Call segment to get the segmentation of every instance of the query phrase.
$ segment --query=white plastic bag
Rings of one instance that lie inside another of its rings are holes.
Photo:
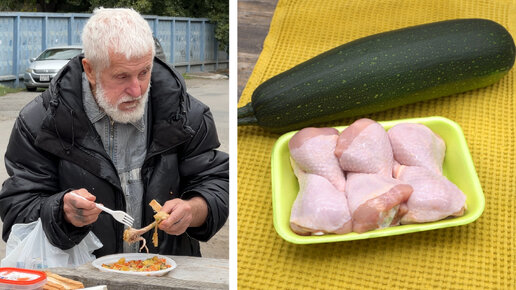
[[[96,257],[91,253],[95,250],[103,246],[99,239],[91,232],[77,245],[70,249],[66,250],[62,250],[50,244],[44,232],[41,221],[39,218],[37,221],[26,224],[17,224],[13,225],[9,238],[6,245],[6,257],[1,260],[0,267],[13,267],[31,269],[41,269],[57,267],[75,267],[93,261]]]

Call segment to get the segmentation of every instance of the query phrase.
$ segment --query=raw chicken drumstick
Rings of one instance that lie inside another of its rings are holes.
[[[377,173],[386,176],[392,176],[393,156],[391,145],[386,130],[378,123],[370,119],[363,118],[354,122],[341,133],[338,139],[335,154],[339,161],[341,168],[345,171],[363,173]]]
[[[392,147],[394,158],[396,161],[403,165],[412,166],[418,166],[425,167],[439,174],[442,174],[442,166],[445,154],[446,148],[445,142],[429,128],[423,124],[409,123],[400,123],[388,130],[388,134]]]
[[[292,165],[294,172],[298,179],[300,189],[292,208],[290,220],[291,229],[296,233],[300,235],[319,235],[329,233],[344,234],[352,231],[352,222],[345,194],[343,191],[339,191],[334,185],[325,178],[318,175],[304,172],[291,160]]]
[[[460,216],[464,214],[466,197],[461,190],[444,176],[424,167],[414,166],[406,166],[400,165],[395,168],[395,177],[404,182],[408,183],[413,187],[414,191],[407,201],[408,211],[401,219],[401,224],[407,224],[429,222],[440,220],[450,216]]]
[[[343,172],[334,153],[339,133],[335,128],[317,128],[309,127],[301,130],[294,135],[289,142],[289,148],[291,157],[296,163],[300,169],[307,173],[316,174],[325,178],[331,182],[338,190],[345,191],[345,177]]]
[[[354,173],[347,173],[346,194],[350,211],[353,219],[353,232],[361,233],[378,228],[383,228],[399,224],[399,220],[407,211],[405,203],[409,198],[412,193],[412,187],[391,177],[378,174]]]
[[[408,213],[402,217],[401,224],[430,222],[440,220],[450,216],[460,216],[464,214],[466,197],[462,191],[442,174],[442,169],[446,148],[445,142],[429,128],[423,124],[407,123],[401,123],[391,128],[388,133],[392,146],[396,163],[393,169],[394,177],[411,185],[415,189],[407,203]]]

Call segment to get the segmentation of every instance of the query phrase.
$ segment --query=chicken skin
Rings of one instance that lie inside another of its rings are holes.
[[[399,165],[395,168],[394,172],[396,178],[411,185],[414,191],[407,202],[408,211],[401,219],[401,224],[406,224],[430,222],[440,220],[452,216],[460,216],[464,214],[466,197],[461,190],[444,176],[424,167]]]
[[[300,168],[304,172],[318,175],[325,178],[333,184],[339,191],[345,191],[345,177],[343,172],[334,153],[339,133],[335,128],[317,128],[309,127],[301,130],[294,135],[289,142],[289,149],[292,158]]]
[[[340,165],[343,170],[348,172],[369,173],[377,173],[386,176],[392,176],[393,156],[391,145],[386,130],[378,123],[370,119],[363,118],[356,121],[344,130],[339,136],[335,150],[335,154],[339,161]]]
[[[347,173],[346,196],[348,200],[348,204],[353,220],[353,232],[361,233],[378,228],[383,228],[398,224],[400,219],[406,212],[406,207],[405,203],[409,198],[412,192],[411,186],[393,178],[378,174]]]
[[[394,159],[402,165],[413,166],[419,166],[424,167],[438,174],[442,174],[442,166],[446,149],[445,143],[440,136],[439,136],[426,126],[422,124],[410,123],[400,123],[388,130],[388,134],[392,147]]]
[[[302,170],[291,160],[295,175],[297,176],[299,184],[299,192],[292,207],[290,221],[291,230],[300,235],[319,235],[331,233],[340,234],[350,233],[352,229],[352,222],[345,193],[339,190],[330,182],[324,177],[314,174],[307,173]]]

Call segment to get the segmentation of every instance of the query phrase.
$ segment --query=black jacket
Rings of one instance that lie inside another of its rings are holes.
[[[123,251],[123,226],[107,214],[101,213],[97,221],[91,225],[79,228],[64,221],[62,200],[65,193],[73,189],[84,188],[96,196],[96,201],[111,209],[126,210],[126,204],[116,169],[105,151],[100,138],[83,109],[82,96],[82,55],[71,60],[53,80],[49,88],[22,109],[16,121],[10,138],[5,157],[6,168],[10,177],[4,182],[0,195],[0,212],[3,223],[3,240],[7,241],[12,226],[17,223],[29,223],[41,217],[46,235],[52,244],[62,249],[68,249],[79,243],[90,230],[100,239],[104,246],[93,253],[98,257]],[[159,231],[159,245],[156,249],[151,242],[152,230],[145,235],[150,252],[163,254],[200,256],[199,241],[207,241],[221,228],[227,219],[229,202],[228,185],[228,154],[215,150],[220,145],[211,113],[208,107],[186,93],[184,81],[180,75],[155,57],[151,80],[151,90],[149,94],[148,135],[147,155],[141,171],[144,187],[142,225],[152,223],[154,213],[148,204],[153,198],[162,204],[175,197],[188,198],[194,195],[201,195],[207,202],[209,211],[206,223],[199,228],[190,228],[181,236],[172,236]]]

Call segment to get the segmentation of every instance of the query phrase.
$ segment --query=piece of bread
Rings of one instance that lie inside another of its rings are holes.
[[[159,212],[161,209],[162,207],[154,198],[149,204],[151,207],[155,212]]]
[[[64,286],[62,286],[60,285],[47,280],[46,284],[44,285],[42,289],[45,290],[65,290]]]
[[[51,289],[66,289],[64,290],[73,289],[79,289],[84,288],[84,287],[83,283],[78,281],[74,280],[55,274],[51,272],[46,271],[47,277],[47,283],[44,285],[49,285],[53,287],[64,287],[62,288],[48,288]]]
[[[162,220],[166,220],[169,216],[169,214],[165,212],[159,211],[153,216],[154,218],[157,222],[158,223],[162,221]]]

